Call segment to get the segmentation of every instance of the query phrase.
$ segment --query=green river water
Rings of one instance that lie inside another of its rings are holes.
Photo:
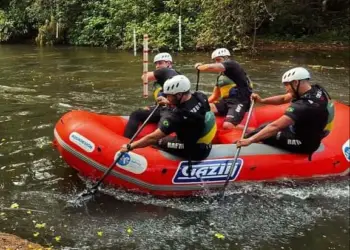
[[[56,122],[64,113],[74,109],[79,109],[108,114],[127,115],[136,108],[149,104],[151,100],[142,98],[142,85],[140,77],[142,70],[142,54],[135,57],[131,53],[97,48],[56,47],[50,48],[16,45],[0,45],[0,231],[14,234],[55,249],[244,249],[349,249],[349,177],[307,182],[263,183],[250,183],[230,185],[224,204],[211,204],[206,197],[179,199],[162,199],[128,193],[120,190],[104,189],[101,195],[85,205],[77,207],[69,205],[68,201],[88,185],[59,156],[52,146],[53,130]],[[324,86],[333,98],[349,104],[349,51],[317,52],[264,52],[253,57],[242,53],[236,55],[235,59],[242,64],[255,83],[256,91],[264,97],[273,94],[284,93],[280,81],[283,72],[292,67],[300,65],[308,67],[312,74],[312,81]],[[196,83],[196,73],[192,65],[197,62],[208,62],[211,54],[201,53],[182,53],[174,55],[175,67],[188,76],[192,82]],[[200,89],[209,93],[212,89],[216,78],[215,74],[201,74]],[[38,223],[46,223],[44,228],[35,228]],[[224,239],[216,238],[217,233],[223,234]],[[11,208],[16,203],[20,208]]]

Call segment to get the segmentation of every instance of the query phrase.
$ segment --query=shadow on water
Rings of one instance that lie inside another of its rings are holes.
[[[148,104],[150,100],[140,98],[142,90],[140,81],[141,69],[141,54],[134,58],[130,53],[92,48],[35,48],[23,46],[0,46],[0,53],[0,172],[0,231],[12,233],[57,249],[218,249],[349,249],[349,177],[319,181],[272,183],[235,183],[229,186],[223,203],[212,202],[213,194],[191,198],[165,199],[129,193],[111,188],[102,188],[96,199],[81,206],[74,206],[68,202],[92,183],[80,179],[74,170],[65,164],[51,146],[54,124],[62,114],[74,108],[109,114],[128,114],[134,109]],[[349,103],[349,72],[348,53],[286,53],[272,52],[251,57],[243,54],[235,54],[236,58],[248,71],[255,83],[257,91],[264,96],[281,93],[280,76],[286,69],[299,64],[308,66],[312,71],[314,81],[326,87],[335,99]],[[189,53],[173,55],[178,69],[188,75],[192,82],[196,82],[196,74],[193,68],[194,62],[210,60],[208,54]],[[199,88],[207,93],[212,90],[216,75],[202,74]],[[16,203],[18,208],[12,207]]]

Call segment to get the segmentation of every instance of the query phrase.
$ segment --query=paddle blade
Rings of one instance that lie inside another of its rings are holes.
[[[81,206],[85,203],[93,199],[94,196],[97,191],[97,189],[87,189],[77,195],[78,196],[74,199],[69,200],[68,203],[69,203],[74,206]]]

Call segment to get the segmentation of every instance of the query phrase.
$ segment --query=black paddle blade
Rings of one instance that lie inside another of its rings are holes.
[[[85,190],[79,194],[78,193],[78,197],[85,197],[92,196],[96,193],[97,189],[96,188],[92,188],[92,189]]]
[[[219,203],[223,203],[225,199],[225,193],[223,190],[222,192],[218,194],[217,199],[219,202]]]
[[[97,189],[88,189],[78,194],[76,198],[68,201],[68,203],[69,203],[75,206],[80,206],[89,201],[92,199],[97,191]]]

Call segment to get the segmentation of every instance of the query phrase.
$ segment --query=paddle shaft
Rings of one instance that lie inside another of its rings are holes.
[[[106,177],[112,170],[117,163],[125,153],[121,153],[113,162],[108,169],[101,178],[91,189],[97,189],[97,188],[103,181]],[[146,125],[149,120],[153,115],[159,107],[159,105],[158,103],[144,122],[138,129],[130,140],[129,143],[130,144],[132,143],[142,130]]]
[[[198,91],[199,86],[200,72],[197,68],[197,80],[196,87],[196,91]]]
[[[226,178],[226,180],[223,188],[221,197],[222,197],[223,199],[225,190],[229,183],[229,180],[231,176],[234,169],[234,167],[238,159],[239,153],[240,155],[241,147],[237,147],[236,154],[235,152],[233,163],[230,168],[230,170]],[[244,136],[248,127],[249,123],[249,122],[251,118],[252,113],[254,104],[254,100],[252,100],[248,115],[247,120],[242,133],[241,140],[244,139]]]

